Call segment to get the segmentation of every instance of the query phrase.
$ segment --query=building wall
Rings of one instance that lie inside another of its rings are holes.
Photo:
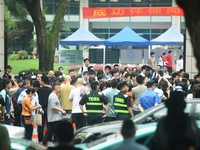
[[[181,26],[183,20],[179,17],[136,17],[111,18],[95,19],[83,19],[82,14],[82,7],[144,7],[173,6],[175,5],[174,0],[69,0],[68,2],[66,14],[64,18],[67,23],[68,27],[72,30],[72,33],[81,26],[83,26],[88,29],[94,34],[100,38],[105,39],[110,37],[118,32],[127,25],[131,26],[136,32],[145,38],[150,40],[158,36],[164,32],[173,25],[180,32],[183,27],[184,30],[184,26]],[[43,0],[43,9],[47,8],[46,12],[47,16],[47,21],[52,21],[57,7],[57,0]]]
[[[0,0],[0,71],[1,69],[0,76],[4,75],[3,74],[2,70],[3,72],[4,70],[4,0]]]

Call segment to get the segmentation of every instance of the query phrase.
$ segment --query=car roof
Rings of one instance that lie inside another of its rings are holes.
[[[90,143],[74,145],[79,148],[91,150],[95,150],[102,149],[102,147],[106,147],[119,143],[123,141],[123,138],[119,132],[117,133],[115,133],[102,138],[95,141],[90,142]],[[139,139],[146,136],[154,133],[157,127],[157,123],[156,122],[154,123],[150,123],[139,125],[137,125],[137,128],[135,136],[135,140]],[[200,122],[198,119],[196,122],[199,129],[200,129]]]
[[[120,129],[122,125],[123,121],[113,121],[111,122],[107,122],[94,125],[90,126],[87,126],[80,129],[75,132],[78,133],[83,132],[92,133],[99,133],[101,130],[101,133],[105,134],[110,133],[115,133],[120,130]],[[144,115],[148,115],[148,114],[156,111],[161,109],[166,106],[164,105],[166,104],[162,103],[160,104],[148,109],[132,118],[133,122],[137,124],[137,122],[142,118],[140,117],[144,117]],[[200,99],[195,98],[190,100],[186,99],[186,103],[200,103]]]

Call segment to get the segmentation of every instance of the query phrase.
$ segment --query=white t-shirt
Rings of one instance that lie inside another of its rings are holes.
[[[72,89],[69,95],[69,98],[72,102],[72,113],[82,113],[82,112],[79,106],[79,103],[82,97],[81,96],[81,89],[85,88],[83,89],[86,91],[87,93],[87,91],[86,87],[82,86],[83,87],[79,87]],[[85,106],[84,104],[83,108],[85,112],[86,111]]]
[[[176,71],[180,71],[178,70],[183,69],[183,59],[179,60],[177,60],[176,65]]]
[[[79,70],[79,74],[82,75],[84,75],[82,74],[86,71],[88,71],[88,66],[87,68],[84,64]]]

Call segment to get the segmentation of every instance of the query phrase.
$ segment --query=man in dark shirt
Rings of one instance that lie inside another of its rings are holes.
[[[48,150],[80,150],[82,149],[76,148],[74,147],[72,143],[73,138],[74,136],[74,132],[73,127],[71,123],[65,120],[64,120],[62,121],[61,121],[57,124],[55,132],[56,136],[58,140],[58,146],[53,147],[49,147]]]
[[[42,142],[43,138],[43,134],[45,122],[45,120],[47,124],[47,112],[48,98],[52,91],[52,89],[48,86],[49,82],[49,78],[46,76],[42,76],[41,79],[41,83],[42,87],[38,89],[37,94],[38,92],[39,104],[41,105],[44,112],[44,114],[42,114],[42,126],[38,126],[38,141],[41,142]]]
[[[91,85],[92,91],[87,93],[84,95],[79,103],[80,108],[81,110],[84,114],[84,116],[87,116],[87,124],[90,125],[91,125],[103,122],[102,121],[102,119],[105,119],[108,115],[109,108],[109,104],[107,99],[103,93],[99,92],[99,83],[96,81],[92,81]],[[105,115],[102,116],[103,112],[103,103],[105,106]],[[86,111],[85,113],[83,107],[84,103],[86,106]]]
[[[2,95],[0,95],[0,123],[4,123],[4,118],[5,106],[4,97],[3,99]]]

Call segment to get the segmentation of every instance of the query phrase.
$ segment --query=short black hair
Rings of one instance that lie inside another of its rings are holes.
[[[164,51],[163,56],[166,54]]]
[[[89,73],[89,75],[96,75],[95,71],[94,70],[90,70]]]
[[[84,64],[87,60],[90,61],[89,58],[86,58],[83,60]]]
[[[11,69],[13,68],[9,65],[8,64],[5,68],[5,70],[7,69]]]
[[[103,70],[99,70],[98,72],[97,70],[97,76],[101,75],[105,75],[104,74]]]
[[[142,75],[138,75],[136,78],[137,83],[139,84],[143,84],[144,83],[144,79],[145,79]]]
[[[155,52],[151,52],[150,55],[155,55]]]
[[[63,76],[59,76],[61,77],[58,77],[58,81],[61,83],[64,82],[65,78]]]
[[[183,75],[183,78],[189,79],[189,74],[185,72]]]
[[[111,81],[113,80],[110,80],[106,82],[107,89],[108,88],[112,87],[111,86]]]
[[[141,68],[141,70],[145,70],[149,67],[147,65],[143,65]]]
[[[72,75],[70,84],[73,85],[75,84],[78,78],[74,76],[73,77]]]
[[[70,69],[68,72],[70,75],[70,73],[76,71],[74,69]]]
[[[29,88],[26,90],[26,94],[28,94],[33,93],[31,94],[35,93],[35,90],[33,88]]]
[[[168,51],[169,55],[172,51],[170,51],[172,50]]]
[[[130,74],[131,80],[132,78],[137,76],[137,73],[134,73],[134,72]]]
[[[83,75],[87,75],[85,74],[89,75],[89,72],[88,71],[84,71],[83,74]]]
[[[116,73],[120,71],[117,69],[113,69],[112,71],[111,69],[111,74],[112,76]]]
[[[74,134],[74,130],[72,124],[66,120],[61,120],[63,121],[58,122],[56,126],[55,133],[55,134],[57,138],[59,143],[71,142],[73,140]]]
[[[179,73],[184,72],[185,72],[184,69],[180,69],[179,72]]]
[[[118,64],[114,64],[114,67],[119,66]]]
[[[111,70],[111,66],[107,65],[106,64],[105,69],[107,69]]]
[[[41,78],[41,81],[45,83],[45,84],[49,84],[49,78],[45,75],[44,74]]]
[[[176,72],[175,71],[172,75],[172,79],[173,79],[177,76],[178,76],[180,75]]]
[[[97,86],[99,86],[99,82],[97,81],[92,81],[91,84],[91,88],[92,90],[96,90]]]
[[[56,87],[62,85],[58,82],[54,83],[52,86],[52,90],[55,90]]]
[[[58,70],[63,69],[63,67],[61,65],[59,68],[58,66]]]
[[[99,81],[104,78],[106,78],[102,75],[99,75],[98,77],[98,81]]]
[[[36,80],[34,81],[33,82],[33,87],[41,88],[40,87],[40,82]]]
[[[111,79],[111,87],[113,88],[117,88],[118,82],[118,80],[117,79],[113,79],[112,81]]]
[[[123,123],[121,131],[122,136],[125,138],[131,138],[135,135],[136,131],[135,130],[135,126],[132,120],[125,120]]]

